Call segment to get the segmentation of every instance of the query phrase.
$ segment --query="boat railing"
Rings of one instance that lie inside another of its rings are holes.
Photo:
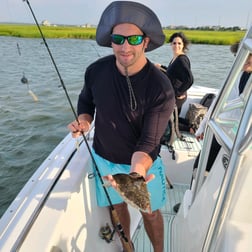
[[[10,223],[7,227],[0,228],[5,231],[0,236],[3,241],[10,231],[17,226],[19,227],[20,231],[16,233],[17,237],[12,237],[14,242],[11,251],[19,251],[19,249],[22,245],[43,207],[61,176],[77,150],[79,145],[83,144],[83,138],[81,137],[77,140],[72,139],[70,132],[58,145],[54,150],[41,165],[26,184],[21,192],[25,193],[27,197],[17,196],[15,201],[10,206],[2,217],[2,223]],[[43,181],[43,183],[40,182],[39,190],[43,192],[41,195],[37,196],[37,190],[34,190],[37,181]],[[93,124],[86,136],[87,141],[92,140],[92,136]],[[21,224],[20,220],[22,215],[24,218]],[[34,202],[33,200],[35,195],[36,201]],[[68,151],[63,151],[66,147]],[[1,249],[1,242],[0,244],[0,251]],[[22,201],[18,200],[22,198]]]
[[[209,228],[207,236],[205,242],[203,251],[214,251],[214,247],[217,241],[217,235],[221,232],[219,231],[223,228],[223,224],[227,215],[227,213],[230,209],[231,199],[235,199],[234,195],[236,192],[236,188],[240,188],[237,185],[237,180],[242,171],[240,170],[244,169],[243,165],[240,165],[243,159],[246,155],[249,150],[251,151],[252,130],[251,113],[252,102],[252,98],[251,96],[247,104],[247,108],[243,115],[243,119],[239,127],[239,131],[236,138],[230,157],[228,167],[221,186],[215,209]],[[246,134],[243,133],[246,132]]]
[[[59,162],[58,170],[53,179],[49,182],[50,184],[48,185],[46,190],[44,190],[42,195],[36,206],[26,222],[26,223],[16,240],[12,248],[12,251],[18,251],[29,232],[33,224],[38,216],[55,185],[64,171],[66,166],[73,156],[77,149],[73,148],[72,152],[69,152],[69,157],[64,157],[67,158],[67,161],[63,161],[63,165],[61,166]],[[50,161],[52,156],[52,161],[54,158],[54,153],[52,153],[51,157],[48,157]],[[43,166],[43,165],[44,164],[40,165]]]
[[[239,98],[229,101],[228,97],[234,88],[234,85],[239,77],[240,73],[245,62],[249,54],[252,53],[252,26],[243,40],[238,53],[235,61],[225,82],[223,87],[220,92],[218,96],[208,123],[208,126],[211,130],[205,132],[206,134],[204,138],[206,140],[202,147],[202,153],[209,153],[210,147],[212,147],[208,144],[214,136],[218,142],[229,153],[231,152],[234,142],[236,136],[236,132],[234,130],[232,136],[230,132],[227,133],[224,126],[228,126],[232,127],[236,124],[236,131],[242,118],[235,119],[235,122],[232,117],[226,118],[223,119],[220,115],[222,113],[235,108],[240,108],[244,107],[246,102],[250,96],[251,92],[251,85],[247,85],[246,89],[243,91],[247,92]],[[193,200],[198,192],[203,182],[203,181],[207,160],[203,160],[199,159],[199,165],[202,169],[198,172],[197,176],[193,196]],[[251,82],[252,77],[251,75],[249,81]]]
[[[251,113],[252,103],[251,90],[252,92],[251,83],[251,76],[246,88],[245,93],[242,98],[243,102],[242,106],[243,108],[243,112],[237,120],[237,124],[233,127],[232,132],[235,132],[233,139],[228,134],[223,134],[222,123],[218,123],[218,114],[224,106],[225,98],[228,89],[233,88],[234,80],[231,78],[236,78],[249,54],[252,53],[252,26],[246,36],[242,44],[228,79],[227,80],[228,87],[224,86],[210,121],[209,122],[209,135],[214,134],[221,145],[226,149],[229,156],[227,167],[219,192],[209,227],[207,233],[202,251],[216,251],[216,247],[221,238],[221,233],[224,228],[224,224],[231,215],[232,207],[237,196],[237,189],[241,189],[242,180],[246,178],[240,174],[243,174],[246,165],[251,159],[252,122]],[[198,189],[199,191],[200,184],[198,184]]]

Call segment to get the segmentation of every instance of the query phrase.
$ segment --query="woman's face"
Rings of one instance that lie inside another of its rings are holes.
[[[250,72],[252,72],[252,54],[250,54],[247,59],[243,67],[243,71]]]
[[[179,55],[184,53],[183,51],[184,45],[183,40],[179,37],[175,37],[171,43],[172,48],[173,52],[175,55]]]

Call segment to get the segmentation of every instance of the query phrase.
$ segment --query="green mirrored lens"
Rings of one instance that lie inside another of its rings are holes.
[[[124,44],[126,38],[128,42],[131,45],[138,45],[142,43],[144,36],[142,35],[132,35],[127,37],[127,36],[120,35],[116,34],[112,34],[111,37],[112,42],[118,45],[120,45]]]
[[[128,39],[127,39],[130,45],[138,45],[142,43],[143,37],[142,35],[132,35],[134,36],[129,36]]]
[[[119,45],[123,44],[125,40],[125,37],[121,35],[119,35],[113,34],[112,37],[112,42]]]

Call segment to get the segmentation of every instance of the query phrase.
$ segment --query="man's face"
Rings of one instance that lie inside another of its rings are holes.
[[[114,53],[118,63],[122,66],[125,67],[135,66],[136,65],[141,64],[143,58],[145,58],[144,53],[144,51],[148,44],[149,38],[145,37],[144,37],[141,43],[137,45],[130,45],[127,39],[125,39],[124,43],[119,45],[113,42],[111,42]],[[136,25],[132,24],[124,23],[125,24],[121,24],[114,26],[112,34],[114,34],[121,35],[126,37],[134,35],[144,35],[143,33]]]

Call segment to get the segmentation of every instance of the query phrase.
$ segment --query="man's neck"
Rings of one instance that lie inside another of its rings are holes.
[[[146,65],[147,61],[146,57],[143,58],[138,60],[138,62],[137,62],[132,65],[128,66],[124,66],[119,63],[121,62],[116,61],[116,64],[118,69],[121,73],[122,75],[126,75],[125,68],[127,69],[127,72],[129,76],[131,76],[141,71],[142,68]]]

